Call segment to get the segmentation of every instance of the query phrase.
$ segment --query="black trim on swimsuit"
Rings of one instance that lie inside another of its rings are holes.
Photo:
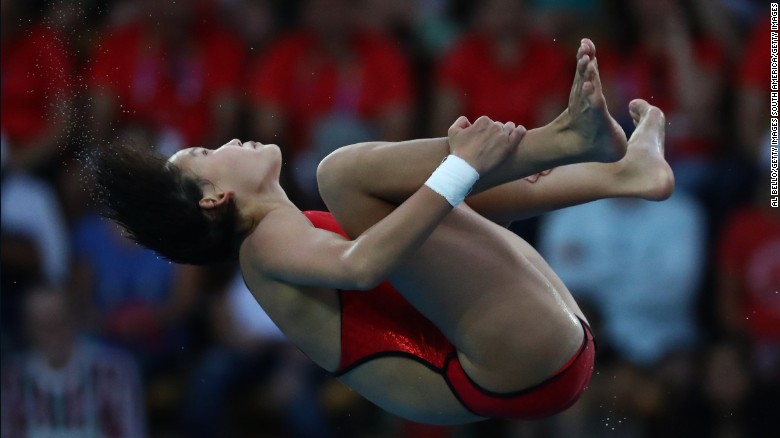
[[[558,371],[552,376],[546,379],[540,383],[520,390],[506,393],[504,392],[496,392],[486,389],[475,382],[464,370],[464,374],[472,386],[476,388],[480,392],[488,396],[495,398],[511,398],[524,395],[553,382],[566,373],[570,368],[582,355],[586,351],[588,344],[588,333],[590,330],[585,321],[578,317],[582,327],[584,339],[581,346],[575,357],[569,360],[569,365]],[[445,360],[445,368],[447,362]],[[449,382],[449,379],[444,378]]]
[[[474,415],[483,418],[488,418],[471,409],[468,403],[465,402],[451,381],[446,374],[446,370],[448,366],[450,361],[457,358],[457,351],[454,351],[447,355],[444,364],[444,368],[441,373],[442,377],[450,390],[451,394],[455,397],[462,407]],[[481,387],[474,385],[479,390],[483,389]],[[464,369],[463,373],[468,377]],[[469,378],[468,378],[470,382],[474,382]]]

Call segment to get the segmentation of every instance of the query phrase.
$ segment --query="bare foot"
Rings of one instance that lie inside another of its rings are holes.
[[[577,54],[577,65],[575,77],[570,94],[568,107],[556,122],[561,123],[562,133],[567,136],[564,144],[571,145],[569,153],[579,161],[613,162],[622,158],[626,152],[626,135],[620,126],[609,114],[599,75],[596,57],[596,49],[594,43],[588,39],[583,39]]]
[[[664,157],[665,117],[662,111],[658,108],[641,99],[634,99],[629,106],[629,111],[634,122],[636,129],[628,141],[628,147],[625,157],[619,162],[622,166],[618,176],[618,183],[627,190],[628,195],[650,200],[659,201],[669,198],[674,190],[674,175]]]

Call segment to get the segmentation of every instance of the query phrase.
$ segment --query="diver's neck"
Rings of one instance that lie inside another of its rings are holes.
[[[248,229],[250,234],[268,213],[279,208],[297,208],[289,198],[277,180],[263,187],[263,190],[250,197],[245,201],[239,203],[238,207],[241,214],[242,228]]]

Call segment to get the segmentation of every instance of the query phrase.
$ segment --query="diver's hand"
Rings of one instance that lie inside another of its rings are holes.
[[[451,153],[461,158],[471,165],[481,176],[494,168],[516,150],[526,132],[525,126],[517,126],[512,122],[505,123],[496,122],[485,116],[480,117],[472,125],[465,116],[461,116],[453,123],[448,132],[448,140]]]

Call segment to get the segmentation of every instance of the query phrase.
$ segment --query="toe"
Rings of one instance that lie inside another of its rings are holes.
[[[659,108],[654,106],[648,105],[646,112],[647,117],[653,120],[655,120],[661,125],[665,125],[665,116],[663,112]]]
[[[597,74],[596,66],[594,62],[589,62],[586,69],[586,80],[592,81],[596,78]]]
[[[590,59],[588,55],[583,55],[585,56],[580,57],[577,64],[577,70],[580,75],[583,76],[586,74],[586,70],[589,64],[590,60]]]
[[[599,75],[598,60],[595,58],[593,58],[593,62],[592,63],[594,70],[595,74],[594,75],[594,81],[597,87],[601,89],[600,73]]]
[[[648,122],[656,122],[662,125],[665,125],[665,115],[659,108],[651,105],[646,101],[642,99],[633,99],[629,105],[629,110],[633,119],[635,124],[636,124],[643,120],[648,120]]]
[[[581,45],[584,49],[584,52],[590,56],[593,57],[595,56],[595,50],[596,52],[595,44],[588,38],[583,38],[581,41]]]
[[[632,114],[636,114],[638,118],[645,114],[649,107],[649,103],[643,99],[633,99],[629,104],[629,109]]]

